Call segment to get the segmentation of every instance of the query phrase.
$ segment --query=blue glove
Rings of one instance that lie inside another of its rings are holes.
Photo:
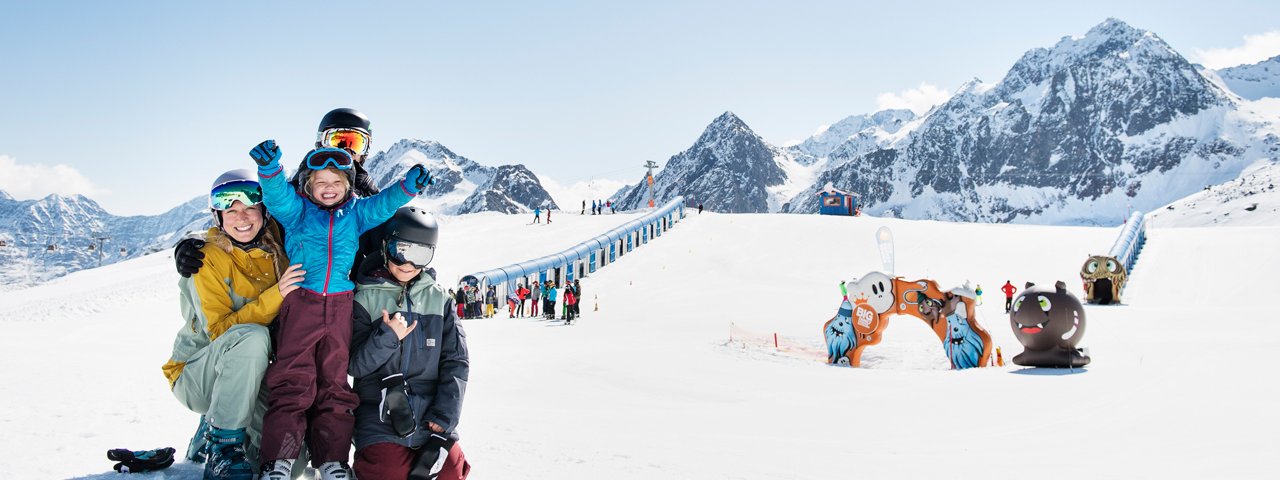
[[[257,164],[261,167],[271,167],[277,165],[279,160],[282,156],[279,148],[276,144],[274,140],[265,140],[256,146],[251,150],[250,155]]]
[[[407,173],[405,179],[406,185],[417,193],[421,193],[425,190],[426,186],[432,184],[433,180],[430,174],[422,164],[416,164]]]

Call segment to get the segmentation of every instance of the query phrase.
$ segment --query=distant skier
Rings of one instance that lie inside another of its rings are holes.
[[[563,317],[565,321],[565,324],[571,324],[575,317],[575,309],[577,298],[574,294],[572,287],[566,286],[564,294],[564,313]]]
[[[555,310],[558,294],[555,281],[548,281],[546,287],[546,292],[544,292],[544,315],[549,319],[555,319]]]
[[[578,279],[575,279],[573,283],[573,290],[575,298],[574,309],[575,318],[576,317],[580,316],[580,306],[582,298],[581,289],[580,284]]]
[[[703,211],[703,205],[700,203],[697,208],[698,212],[698,214],[701,214]]]
[[[1013,295],[1019,290],[1015,286],[1014,287],[1008,279],[1005,284],[1002,286],[1001,291],[1006,294],[1005,313],[1010,313],[1012,306]]]
[[[586,205],[586,200],[583,200],[582,205],[582,209],[580,213],[580,215],[585,215]]]
[[[597,215],[597,208],[598,208],[597,204],[595,200],[593,200],[591,206],[593,215]]]
[[[516,315],[517,307],[520,303],[520,298],[516,289],[512,289],[508,291],[507,300],[509,308],[508,318],[514,318]]]
[[[530,308],[529,317],[535,317],[538,315],[539,307],[539,302],[542,296],[542,291],[538,280],[534,280],[531,287],[528,295],[530,300]]]
[[[525,316],[525,301],[526,303],[530,290],[522,284],[518,284],[514,294],[517,300],[516,312],[516,316],[521,317]]]
[[[983,291],[981,286],[979,283],[975,291],[977,298],[977,303],[978,305],[982,305],[982,295]]]
[[[535,223],[540,223],[541,215],[541,208],[535,208],[535,217],[532,223],[537,224]]]
[[[546,224],[548,224],[552,223],[551,215],[552,211],[553,210],[549,207],[548,206],[546,213],[547,213],[546,218]]]

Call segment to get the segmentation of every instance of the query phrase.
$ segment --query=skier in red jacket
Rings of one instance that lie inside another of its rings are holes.
[[[1008,279],[1005,284],[1001,287],[1001,291],[1005,293],[1006,296],[1005,313],[1010,313],[1011,308],[1012,304],[1013,296],[1018,290],[1015,286],[1014,287]]]

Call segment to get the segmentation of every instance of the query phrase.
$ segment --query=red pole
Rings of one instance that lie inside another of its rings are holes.
[[[775,348],[776,350],[778,347],[778,340],[776,332],[773,333]]]

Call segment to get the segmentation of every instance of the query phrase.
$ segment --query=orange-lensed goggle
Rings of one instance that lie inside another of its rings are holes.
[[[319,133],[318,141],[321,147],[338,148],[342,148],[354,153],[357,156],[366,154],[369,148],[370,143],[370,139],[368,134],[360,130],[352,129],[329,129]]]

